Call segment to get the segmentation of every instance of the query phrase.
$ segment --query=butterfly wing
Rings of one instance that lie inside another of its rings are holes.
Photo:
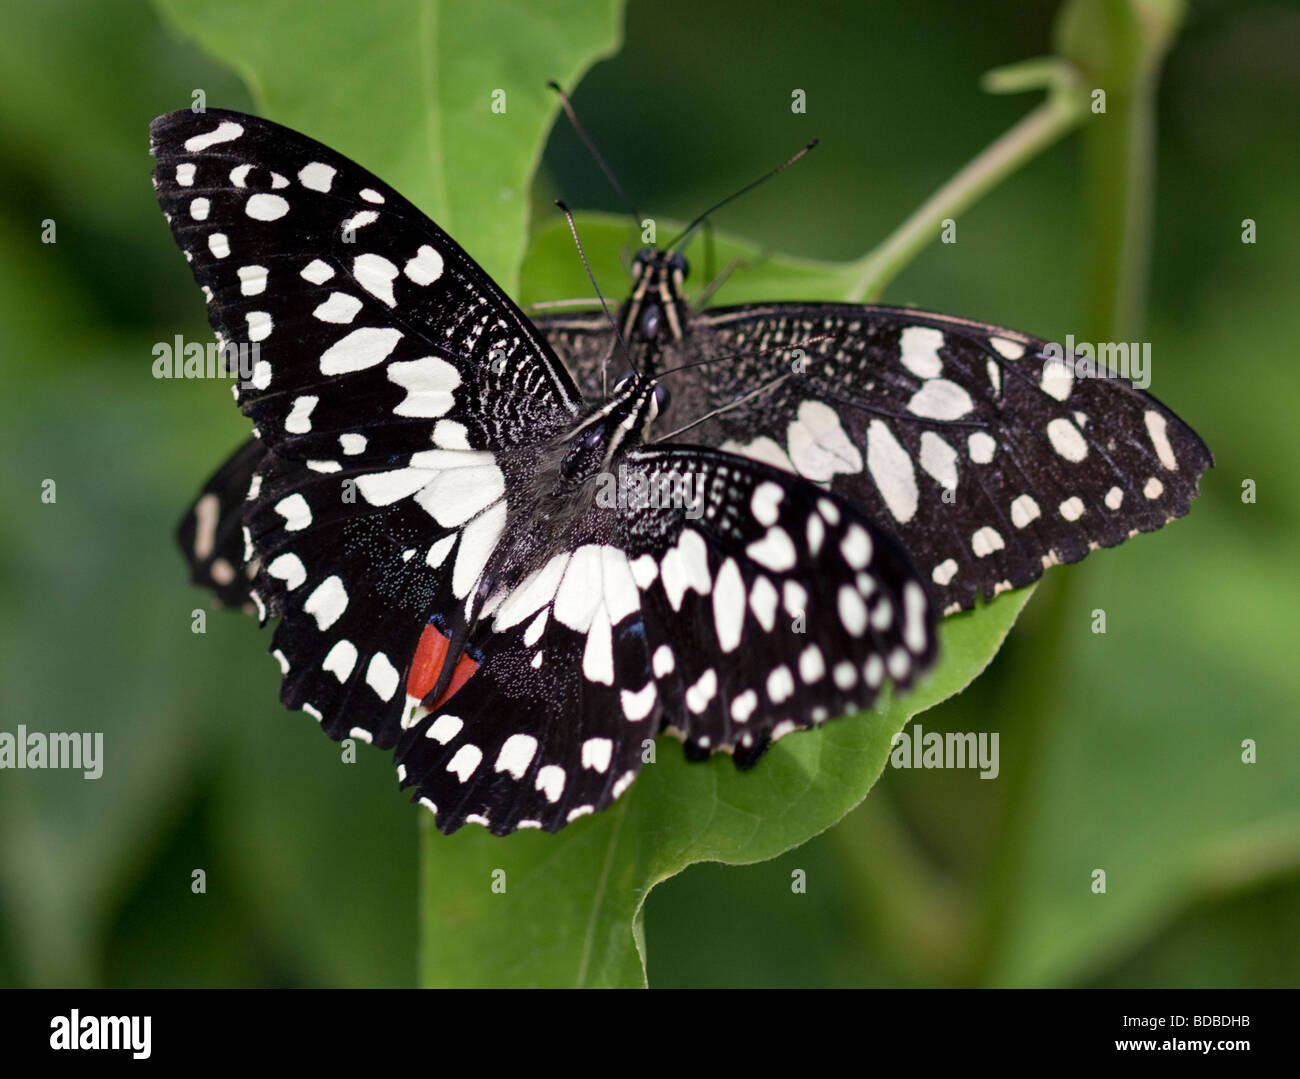
[[[241,445],[204,485],[197,499],[189,507],[177,528],[177,541],[190,566],[192,582],[213,592],[221,606],[252,611],[250,591],[258,566],[256,559],[246,563],[244,530],[247,496],[254,477],[265,457],[266,449],[260,439],[252,438]]]
[[[601,312],[579,313],[568,312],[561,314],[548,314],[535,317],[534,322],[562,360],[585,400],[600,401],[628,367],[628,360],[620,353],[609,317]]]
[[[253,610],[249,594],[253,576],[243,562],[246,496],[255,471],[267,452],[260,438],[252,437],[237,449],[204,486],[198,498],[187,509],[177,529],[178,543],[190,567],[192,582],[211,591],[223,607]],[[562,362],[584,399],[599,400],[602,394],[602,365],[614,338],[607,319],[586,319],[569,316],[545,316],[532,320]],[[612,368],[607,372],[611,378],[617,373]]]
[[[902,541],[945,610],[970,608],[977,598],[1034,582],[1048,565],[1080,561],[1092,548],[1112,546],[1139,532],[1152,531],[1186,513],[1212,456],[1200,438],[1167,407],[1122,377],[1078,377],[1068,364],[1055,362],[1046,342],[1013,331],[909,309],[833,304],[778,304],[721,309],[697,315],[671,364],[717,358],[718,362],[668,376],[675,398],[667,429],[738,401],[762,385],[771,387],[691,430],[691,439],[759,459],[811,479],[844,496]]]
[[[626,789],[640,769],[646,742],[664,728],[682,738],[691,757],[730,751],[741,768],[753,764],[773,738],[873,704],[887,679],[904,688],[932,664],[936,652],[935,615],[917,574],[895,541],[845,500],[767,465],[702,447],[630,448],[616,467],[628,505],[595,505],[577,521],[562,550],[512,588],[491,597],[473,640],[483,665],[457,695],[406,731],[396,750],[402,782],[437,813],[439,829],[450,833],[470,819],[502,834],[523,826],[556,830],[577,817],[606,807]]]
[[[519,309],[447,235],[400,195],[364,169],[314,140],[267,121],[220,109],[196,115],[185,110],[158,118],[151,127],[157,192],[174,234],[208,300],[208,317],[220,339],[251,359],[235,395],[265,441],[282,456],[326,461],[344,455],[380,460],[430,447],[435,427],[447,448],[481,448],[537,441],[537,425],[553,426],[576,415],[579,399],[567,372]]]
[[[333,738],[355,734],[391,746],[406,702],[397,690],[431,616],[463,605],[505,521],[504,491],[514,469],[527,468],[530,448],[573,423],[579,400],[572,381],[543,339],[518,309],[455,243],[398,193],[345,157],[287,128],[239,113],[212,110],[161,116],[151,127],[157,196],[207,300],[209,320],[242,372],[234,391],[266,453],[255,466],[255,448],[231,462],[231,472],[252,469],[244,514],[245,560],[260,564],[251,595],[266,615],[283,615],[272,645],[285,671],[284,700],[316,713]],[[196,555],[203,545],[182,526],[182,539]]]

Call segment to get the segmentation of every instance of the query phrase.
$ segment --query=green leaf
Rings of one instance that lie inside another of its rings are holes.
[[[574,4],[559,0],[477,0],[473,4],[422,0],[377,4],[264,3],[259,0],[158,0],[180,32],[196,37],[202,47],[243,75],[268,118],[305,132],[371,169],[437,221],[508,292],[514,292],[528,225],[528,189],[557,105],[547,79],[570,86],[593,61],[614,51],[620,40],[621,3],[610,0]]]

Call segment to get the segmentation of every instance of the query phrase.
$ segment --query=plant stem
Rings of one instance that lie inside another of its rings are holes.
[[[883,242],[857,262],[858,277],[845,298],[854,303],[876,300],[885,286],[926,245],[938,237],[944,220],[956,216],[1014,171],[1083,122],[1088,114],[1086,100],[1073,86],[1058,85],[1041,104],[982,151],[926,201]]]

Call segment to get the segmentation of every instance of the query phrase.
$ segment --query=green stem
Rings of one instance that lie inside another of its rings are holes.
[[[923,247],[938,237],[944,221],[959,214],[1005,178],[1083,122],[1088,114],[1086,100],[1076,88],[1061,81],[1046,100],[981,152],[927,200],[883,242],[857,262],[857,278],[845,298],[853,302],[867,302],[877,298],[885,286]]]
[[[1149,266],[1154,143],[1154,76],[1141,77],[1131,91],[1114,91],[1109,97],[1107,113],[1089,128],[1085,146],[1085,170],[1088,181],[1089,251],[1089,284],[1088,331],[1093,340],[1128,340],[1137,333],[1143,319]]]

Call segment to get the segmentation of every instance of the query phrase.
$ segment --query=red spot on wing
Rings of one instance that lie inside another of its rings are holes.
[[[436,686],[445,665],[450,639],[430,623],[425,626],[419,641],[407,680],[407,694],[421,700]],[[426,707],[436,710],[458,691],[478,669],[479,663],[463,652],[457,662],[446,692],[434,702],[426,703]]]

